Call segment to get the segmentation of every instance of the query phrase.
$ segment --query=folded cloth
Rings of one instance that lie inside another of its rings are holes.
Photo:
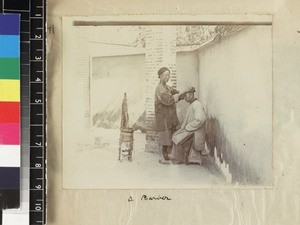
[[[179,131],[175,132],[172,138],[172,140],[176,145],[184,143],[187,139],[193,135],[193,132],[188,132],[184,130],[177,130]]]

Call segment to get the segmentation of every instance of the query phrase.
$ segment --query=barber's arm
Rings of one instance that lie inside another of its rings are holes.
[[[166,106],[170,106],[174,104],[175,104],[176,101],[175,100],[173,96],[168,93],[161,93],[158,99],[160,103]]]
[[[176,89],[172,87],[171,90],[171,94],[173,95],[181,93]]]
[[[181,92],[178,92],[177,97],[176,95],[177,101],[177,102],[183,100],[184,100],[186,93],[194,89],[194,87],[190,86],[186,88]]]

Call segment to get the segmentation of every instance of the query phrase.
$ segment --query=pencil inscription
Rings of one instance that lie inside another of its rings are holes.
[[[143,195],[139,198],[141,202],[142,201],[158,201],[156,200],[163,201],[168,201],[173,200],[168,196],[164,196],[166,195],[160,196],[161,195],[155,196],[144,195],[146,194]],[[132,196],[131,195],[128,199],[128,202],[133,202],[134,200]]]

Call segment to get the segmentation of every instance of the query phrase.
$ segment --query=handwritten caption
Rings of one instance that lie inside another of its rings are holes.
[[[144,201],[168,201],[173,200],[169,197],[167,196],[163,196],[157,195],[159,196],[154,196],[142,195],[142,196],[136,199],[135,199],[131,196],[129,196],[128,201],[129,202],[134,202],[135,200]]]

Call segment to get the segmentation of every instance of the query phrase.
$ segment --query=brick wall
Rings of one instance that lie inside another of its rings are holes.
[[[151,129],[147,131],[146,139],[146,143],[145,150],[151,152],[158,152],[157,137],[157,132],[155,132],[155,126],[154,103],[154,95],[155,89],[159,81],[157,74],[158,69],[164,66],[168,67],[171,72],[171,78],[169,82],[169,85],[177,86],[176,65],[176,26],[150,26],[145,29],[146,35],[146,78],[147,82],[146,89],[146,120],[147,126]]]

